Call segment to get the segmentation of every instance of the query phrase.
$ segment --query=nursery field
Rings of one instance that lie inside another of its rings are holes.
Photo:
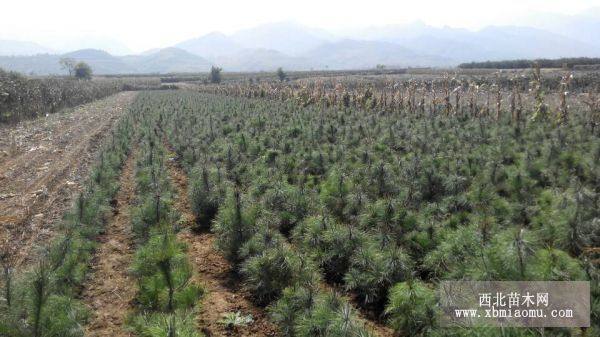
[[[50,226],[9,227],[5,219],[24,213],[29,218],[39,212],[1,199],[2,232],[9,231],[1,252],[0,336],[190,336],[516,336],[600,336],[600,102],[594,77],[562,75],[549,78],[534,68],[525,77],[508,75],[448,76],[338,76],[327,78],[302,78],[294,81],[244,80],[215,84],[186,83],[183,90],[159,90],[121,93],[91,104],[107,103],[94,113],[110,118],[112,123],[70,131],[66,143],[89,137],[97,140],[93,161],[60,220]],[[591,328],[443,328],[439,326],[437,285],[441,280],[590,280],[592,305]],[[19,162],[45,162],[51,153],[41,157],[22,150],[22,160],[7,151],[0,168],[13,167],[1,184],[0,194],[8,196],[4,186],[18,185],[18,177],[38,175]],[[40,178],[23,184],[33,195]],[[44,208],[43,197],[24,203]],[[33,148],[38,130],[24,140]],[[45,240],[33,239],[43,227]],[[0,139],[0,146],[10,147],[11,141]]]

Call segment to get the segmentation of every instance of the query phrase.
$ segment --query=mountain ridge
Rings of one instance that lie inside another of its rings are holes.
[[[53,49],[46,47],[34,42],[17,40],[8,40],[0,39],[0,55],[7,56],[30,56],[38,54],[45,54],[52,53],[55,51]]]
[[[42,75],[66,75],[66,70],[61,68],[59,62],[62,57],[72,58],[77,62],[81,61],[89,64],[93,70],[94,74],[104,75],[119,74],[170,73],[207,72],[213,64],[205,59],[180,49],[171,47],[161,49],[155,52],[143,55],[114,56],[105,51],[96,49],[83,49],[63,54],[41,54],[29,56],[0,56],[0,68],[29,74]]]

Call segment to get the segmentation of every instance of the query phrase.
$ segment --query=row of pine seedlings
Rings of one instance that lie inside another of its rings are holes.
[[[291,101],[282,102],[180,91],[147,96],[161,112],[166,134],[190,178],[190,198],[200,231],[212,230],[217,238],[217,247],[232,264],[258,304],[266,306],[285,337],[332,336],[358,336],[368,334],[346,299],[329,291],[336,288],[354,297],[357,305],[386,319],[398,335],[497,335],[497,329],[438,329],[435,286],[441,280],[594,280],[597,271],[580,253],[597,234],[596,209],[589,191],[597,189],[600,173],[595,163],[600,157],[600,143],[592,130],[586,129],[585,113],[574,114],[564,125],[531,121],[524,127],[505,114],[498,123],[493,117],[464,118],[442,115],[438,116],[410,115],[406,111],[376,112],[353,108],[324,108],[313,105],[302,107]],[[502,329],[504,336],[536,336],[537,329]],[[566,329],[545,330],[541,334],[566,335]],[[597,317],[598,305],[594,304],[591,317]]]
[[[101,149],[97,163],[71,211],[67,213],[59,226],[59,235],[46,247],[41,248],[36,263],[24,270],[15,270],[6,264],[3,269],[2,286],[3,293],[0,297],[0,336],[25,337],[75,337],[84,335],[83,327],[88,316],[86,308],[77,298],[83,286],[97,243],[96,239],[104,230],[107,221],[111,213],[111,203],[119,188],[119,179],[124,162],[129,155],[132,131],[132,122],[129,115],[125,115],[118,123]]]
[[[136,310],[128,320],[128,325],[138,336],[157,337],[188,337],[203,336],[197,329],[194,322],[196,305],[203,293],[203,289],[193,281],[193,271],[186,254],[186,246],[176,238],[178,214],[172,206],[174,198],[174,192],[170,183],[166,163],[166,151],[162,143],[155,112],[145,105],[146,100],[138,99],[132,108],[134,114],[141,117],[139,125],[140,143],[136,165],[136,204],[132,210],[132,227],[137,247],[132,267],[132,271],[137,281]]]
[[[285,189],[290,186],[277,185],[270,189],[273,182],[254,181],[252,186],[241,181],[240,172],[253,169],[251,165],[236,164],[230,148],[225,157],[217,160],[211,156],[218,155],[201,144],[197,144],[189,132],[180,129],[179,125],[196,125],[199,114],[194,114],[193,105],[200,106],[207,102],[193,102],[198,96],[181,95],[161,96],[155,95],[156,104],[163,107],[164,120],[168,120],[167,132],[190,178],[189,194],[197,221],[196,231],[213,231],[217,236],[217,247],[232,265],[258,305],[267,307],[273,320],[278,326],[283,336],[368,336],[372,335],[346,298],[335,291],[326,288],[318,263],[301,248],[288,243],[289,230],[309,212],[303,191],[297,190],[290,191]],[[209,133],[222,134],[229,131],[216,129],[217,121],[210,116],[208,122]],[[243,152],[250,152],[248,141],[241,137],[238,144]],[[227,110],[227,106],[214,106],[207,109],[221,109],[234,116],[236,111]],[[216,136],[207,135],[206,141],[213,142]],[[216,140],[214,147],[228,146]],[[288,208],[284,205],[291,204],[299,206]],[[184,101],[191,98],[191,102]]]

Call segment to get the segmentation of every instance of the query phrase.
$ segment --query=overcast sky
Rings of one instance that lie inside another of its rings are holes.
[[[1,5],[3,14],[0,23],[0,38],[35,41],[57,49],[66,40],[82,36],[118,40],[134,52],[139,52],[150,48],[163,47],[216,30],[227,33],[264,23],[292,20],[309,26],[336,30],[353,27],[405,23],[420,20],[435,26],[447,26],[475,29],[486,25],[510,22],[514,16],[522,16],[529,12],[538,11],[575,14],[591,7],[600,6],[600,0],[446,0],[442,1],[426,0],[393,1],[373,0],[352,1],[348,0],[236,0],[196,1],[172,0],[155,1],[121,0],[37,0],[6,0]]]

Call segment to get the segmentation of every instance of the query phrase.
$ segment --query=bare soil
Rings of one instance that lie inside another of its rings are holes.
[[[71,206],[87,177],[90,165],[94,160],[102,142],[124,110],[137,94],[133,92],[124,92],[88,104],[44,117],[10,126],[0,126],[0,252],[12,257],[14,266],[20,266],[35,256],[36,248],[52,238],[54,231],[54,226]]]
[[[90,273],[88,275],[82,295],[84,302],[90,310],[91,314],[90,322],[86,327],[86,336],[93,337],[121,337],[132,336],[131,332],[127,331],[124,326],[128,312],[132,309],[136,288],[133,277],[129,273],[129,269],[135,249],[131,226],[130,207],[135,196],[135,156],[132,152],[125,163],[119,182],[120,189],[117,195],[113,216],[109,221],[105,231],[98,239],[100,245],[95,253]]]
[[[382,337],[390,337],[395,336],[394,330],[390,328],[378,319],[374,319],[370,318],[372,315],[366,312],[358,306],[355,299],[351,301],[355,308],[360,308],[357,311],[359,318],[364,322],[365,326],[377,336]]]
[[[211,233],[193,233],[189,228],[194,222],[194,215],[192,214],[187,194],[187,176],[174,160],[169,160],[169,172],[177,191],[177,196],[174,207],[181,213],[187,228],[181,231],[177,237],[188,245],[188,255],[197,273],[198,281],[205,286],[207,293],[202,302],[202,306],[197,319],[199,328],[204,332],[207,337],[222,336],[260,337],[278,335],[278,331],[275,325],[269,321],[265,309],[255,305],[251,300],[251,295],[241,287],[241,281],[234,278],[230,264],[226,260],[215,248],[215,236]],[[254,321],[250,325],[236,329],[229,329],[219,322],[225,313],[234,313],[239,311],[243,315],[252,315]]]

